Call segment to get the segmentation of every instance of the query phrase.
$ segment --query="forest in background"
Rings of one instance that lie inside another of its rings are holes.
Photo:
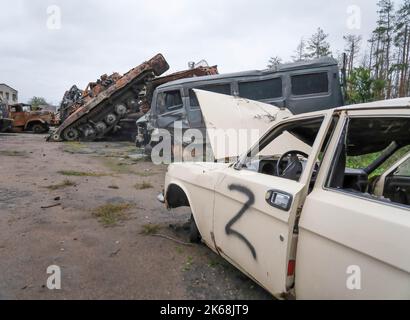
[[[346,95],[346,104],[353,104],[378,100],[410,96],[410,0],[405,0],[398,6],[391,0],[378,0],[378,18],[377,23],[369,39],[363,39],[361,35],[349,34],[344,35],[345,47],[342,51],[334,53],[328,40],[329,35],[321,28],[307,40],[302,38],[292,57],[293,61],[298,61],[323,57],[331,56],[337,59],[346,77],[345,89]],[[268,67],[273,68],[283,61],[279,56],[270,58]]]

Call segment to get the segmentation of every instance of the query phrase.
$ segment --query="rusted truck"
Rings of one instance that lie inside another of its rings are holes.
[[[7,103],[2,100],[0,96],[0,132],[5,132],[11,129],[12,128],[13,120],[10,118]]]
[[[207,67],[209,66],[198,66],[187,70],[160,77],[156,77],[145,82],[146,86],[145,91],[140,94],[135,100],[127,104],[127,110],[126,114],[122,116],[112,130],[96,136],[88,136],[87,139],[92,140],[95,138],[101,138],[106,135],[115,133],[116,137],[123,137],[130,141],[135,141],[137,129],[136,121],[150,110],[151,104],[155,89],[159,86],[169,82],[181,79],[210,75],[214,75],[218,74],[217,66]],[[117,72],[111,75],[103,75],[95,82],[90,82],[87,86],[85,90],[81,90],[75,85],[70,88],[65,94],[60,105],[59,114],[60,121],[65,125],[65,121],[76,111],[88,106],[93,99],[97,99],[99,95],[104,93],[107,89],[116,90],[116,84],[122,78]],[[116,104],[116,98],[111,98],[111,104]],[[63,134],[62,139],[68,140]],[[99,121],[89,118],[95,122]],[[80,136],[80,139],[85,138]],[[123,102],[117,101],[121,104]]]
[[[50,111],[42,110],[33,110],[32,106],[28,104],[17,104],[9,106],[10,117],[13,119],[13,123],[12,132],[18,132],[31,131],[39,134],[48,132],[51,126],[55,126],[58,122],[55,113]]]

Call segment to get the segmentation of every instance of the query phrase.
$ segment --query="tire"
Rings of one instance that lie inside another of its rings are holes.
[[[70,129],[66,129],[63,133],[63,136],[64,140],[69,141],[77,141],[79,139],[80,135],[79,131],[77,129],[73,128],[68,128]]]
[[[36,134],[40,134],[48,132],[48,128],[45,125],[41,124],[34,124],[32,127],[32,131]]]
[[[190,221],[189,240],[192,243],[200,243],[202,238],[199,231],[197,226],[193,215],[191,215]]]

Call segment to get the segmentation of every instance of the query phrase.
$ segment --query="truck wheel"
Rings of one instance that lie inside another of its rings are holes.
[[[199,231],[197,226],[193,215],[191,215],[190,222],[189,241],[192,243],[200,243],[202,238]]]
[[[48,131],[48,128],[42,124],[34,124],[32,127],[32,131],[37,134],[39,134],[44,133]]]
[[[70,129],[65,130],[63,134],[64,140],[69,141],[74,141],[78,140],[79,136],[79,131],[77,129],[73,128],[68,128]]]

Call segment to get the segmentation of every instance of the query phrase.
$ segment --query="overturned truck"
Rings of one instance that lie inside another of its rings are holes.
[[[99,93],[94,97],[90,97],[84,105],[75,110],[49,138],[48,141],[75,141],[79,139],[90,140],[94,140],[102,137],[114,129],[123,117],[133,109],[144,103],[149,82],[168,70],[169,66],[164,57],[160,53],[150,60],[131,70],[123,76],[118,76],[115,82],[105,90]]]
[[[85,140],[90,141],[104,138],[112,134],[125,137],[130,141],[134,141],[137,130],[136,121],[150,110],[152,98],[156,88],[165,83],[179,79],[218,74],[217,66],[209,67],[200,66],[187,70],[160,77],[165,72],[169,69],[169,65],[161,54],[135,68],[123,76],[117,73],[102,76],[95,82],[91,82],[83,92],[76,85],[66,92],[61,103],[59,114],[61,125],[56,132],[50,136],[49,141],[66,141]]]

